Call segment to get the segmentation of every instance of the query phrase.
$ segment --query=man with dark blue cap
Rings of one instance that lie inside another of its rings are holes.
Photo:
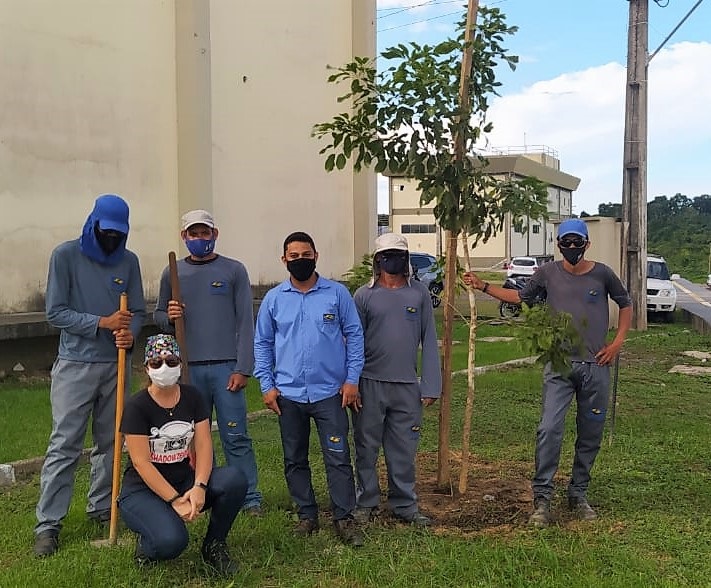
[[[584,344],[571,353],[572,369],[568,374],[554,372],[549,363],[544,370],[542,417],[537,431],[536,454],[536,470],[532,484],[534,499],[534,511],[528,520],[530,524],[541,528],[553,522],[550,509],[554,491],[553,478],[558,468],[566,414],[574,395],[577,403],[577,435],[572,473],[567,491],[569,508],[582,520],[593,520],[598,516],[586,500],[591,469],[600,448],[608,403],[609,383],[609,367],[619,353],[631,324],[632,306],[627,290],[609,266],[583,258],[590,244],[586,223],[580,219],[567,219],[559,225],[557,241],[563,260],[541,266],[521,291],[491,285],[472,273],[465,274],[464,280],[469,285],[505,302],[533,304],[538,295],[544,296],[548,305],[555,311],[569,313]],[[611,343],[605,342],[609,325],[608,296],[620,307],[617,334]]]
[[[117,377],[117,348],[130,350],[144,323],[145,305],[139,263],[135,254],[126,249],[129,226],[129,209],[125,201],[117,195],[108,194],[98,197],[79,238],[61,244],[51,253],[46,294],[46,311],[48,323],[60,330],[58,355],[51,372],[51,398],[53,426],[40,480],[40,496],[36,509],[34,554],[41,558],[57,552],[59,532],[71,502],[76,468],[82,449],[90,416],[94,446],[90,457],[91,470],[87,509],[88,517],[100,523],[108,522],[110,516]],[[118,311],[120,295],[125,291],[128,296],[128,311]]]

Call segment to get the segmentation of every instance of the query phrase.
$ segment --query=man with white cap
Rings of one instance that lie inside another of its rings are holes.
[[[570,313],[584,346],[571,352],[572,370],[569,374],[556,373],[548,364],[544,370],[542,417],[537,431],[536,454],[536,470],[532,484],[535,508],[529,519],[530,524],[541,527],[548,526],[552,521],[550,506],[554,491],[553,478],[558,468],[566,414],[574,395],[577,402],[577,435],[572,473],[567,491],[569,508],[582,520],[592,520],[598,517],[587,500],[590,472],[600,448],[608,403],[609,381],[609,366],[619,353],[631,324],[632,309],[630,297],[622,283],[609,266],[583,258],[590,244],[586,223],[580,219],[567,219],[559,225],[557,243],[564,260],[543,265],[521,291],[491,285],[472,273],[465,274],[464,282],[504,302],[533,304],[537,296],[544,294],[548,305],[556,312]],[[608,296],[620,307],[617,334],[611,343],[605,342],[609,326]]]
[[[247,425],[247,408],[244,390],[254,367],[253,345],[254,327],[251,286],[247,270],[241,262],[218,254],[214,251],[219,232],[212,215],[206,210],[192,210],[183,215],[181,236],[189,252],[189,256],[177,262],[177,269],[183,303],[171,299],[170,275],[168,266],[163,271],[154,319],[162,331],[174,334],[174,321],[183,315],[186,329],[187,352],[191,383],[199,389],[210,411],[215,407],[219,432],[227,464],[239,468],[249,482],[243,509],[248,514],[260,516],[262,497],[258,489],[257,465]]]
[[[395,517],[419,527],[430,525],[430,519],[419,511],[415,489],[416,468],[415,463],[420,434],[423,407],[433,404],[441,394],[441,376],[435,324],[429,290],[422,284],[410,278],[410,265],[407,239],[399,234],[387,233],[377,237],[373,265],[373,278],[369,284],[358,289],[354,297],[364,330],[365,342],[365,364],[359,384],[361,410],[353,412],[357,486],[357,503],[356,518],[362,523],[369,521],[379,507],[380,493],[377,468],[378,454],[382,446],[388,473],[388,503]],[[422,348],[421,378],[417,374],[418,352]]]

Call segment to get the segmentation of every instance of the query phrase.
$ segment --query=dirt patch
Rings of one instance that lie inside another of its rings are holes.
[[[453,535],[507,535],[527,529],[527,521],[532,509],[532,493],[530,483],[532,464],[517,462],[494,462],[481,460],[474,456],[470,456],[470,471],[467,492],[458,496],[457,489],[461,461],[459,453],[453,452],[451,459],[451,488],[439,489],[437,482],[437,454],[433,452],[425,453],[420,452],[417,459],[418,475],[417,488],[420,510],[432,519],[434,533]],[[580,524],[560,501],[552,503],[557,525],[572,526]],[[388,512],[380,511],[374,523],[386,526],[400,525]],[[387,489],[387,476],[382,462],[379,473],[382,490]],[[556,487],[564,489],[568,479],[556,476]]]

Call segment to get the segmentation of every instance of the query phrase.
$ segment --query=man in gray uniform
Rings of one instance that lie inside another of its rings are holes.
[[[558,245],[564,260],[541,266],[521,292],[491,285],[472,273],[465,274],[464,281],[469,285],[505,302],[531,304],[540,293],[546,292],[546,302],[553,310],[570,313],[585,347],[572,353],[572,370],[570,374],[555,373],[548,364],[544,370],[542,416],[537,432],[536,455],[536,470],[532,485],[534,497],[534,510],[528,522],[535,526],[548,526],[551,522],[550,504],[554,490],[553,479],[558,467],[566,413],[575,394],[577,402],[577,435],[572,475],[567,491],[569,507],[584,521],[598,517],[587,501],[586,494],[590,479],[590,472],[600,447],[608,403],[609,381],[609,366],[619,353],[631,324],[632,310],[630,296],[612,269],[601,263],[583,259],[590,244],[586,223],[579,219],[570,219],[559,224]],[[609,326],[608,315],[608,295],[620,307],[619,323],[615,339],[607,345],[606,337]]]
[[[379,449],[383,448],[388,475],[388,503],[395,517],[420,527],[427,527],[431,520],[419,511],[415,489],[415,462],[420,433],[423,406],[430,406],[441,394],[441,377],[435,325],[429,291],[423,284],[409,278],[410,263],[407,240],[402,236],[391,232],[376,238],[372,281],[358,290],[354,297],[364,330],[365,342],[365,364],[359,384],[360,400],[358,410],[353,412],[354,434],[356,457],[357,499],[356,519],[361,523],[368,522],[380,503],[380,492],[377,468]],[[418,349],[422,345],[422,369],[419,383],[417,372]]]
[[[57,245],[52,253],[49,265],[46,298],[47,322],[60,330],[58,356],[52,368],[50,395],[53,425],[40,480],[40,495],[36,509],[34,554],[39,557],[52,556],[59,548],[59,533],[71,502],[75,475],[90,417],[94,444],[90,457],[91,465],[90,486],[87,499],[87,515],[99,523],[107,523],[110,517],[116,401],[118,348],[130,350],[142,327],[145,316],[145,305],[139,263],[136,255],[125,248],[129,230],[129,207],[118,195],[106,194],[96,199],[94,208],[85,223],[80,238]],[[128,297],[128,311],[119,311],[120,296],[125,291]]]

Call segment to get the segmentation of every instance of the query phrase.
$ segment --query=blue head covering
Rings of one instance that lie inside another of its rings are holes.
[[[126,241],[129,230],[129,211],[127,203],[119,196],[111,194],[107,194],[97,197],[93,210],[85,222],[80,239],[81,252],[91,259],[103,265],[115,265],[121,262],[125,253]],[[95,233],[95,228],[98,224],[98,229],[119,231],[125,235],[119,247],[108,255],[98,243]]]

